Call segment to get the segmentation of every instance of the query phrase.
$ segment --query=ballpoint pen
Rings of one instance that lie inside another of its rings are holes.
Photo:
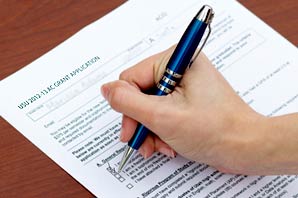
[[[180,81],[186,69],[191,66],[192,63],[198,55],[205,44],[211,32],[210,24],[213,18],[214,14],[213,10],[209,5],[204,5],[195,16],[187,28],[177,45],[173,53],[168,62],[164,73],[162,78],[157,84],[154,95],[161,96],[169,94],[173,91],[175,87]],[[135,150],[138,150],[142,144],[150,130],[143,125],[138,123],[137,127],[133,136],[129,142],[124,152],[124,154],[119,166],[118,171],[119,173],[123,169],[130,159]],[[199,44],[202,39],[207,28],[209,30],[205,40],[202,44],[202,46],[197,50]]]

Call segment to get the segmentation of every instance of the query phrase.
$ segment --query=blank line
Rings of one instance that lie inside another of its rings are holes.
[[[95,97],[90,100],[76,109],[68,114],[64,117],[59,120],[58,122],[59,122],[65,119],[66,118],[80,109],[91,102],[95,99],[101,96],[99,96],[99,95]]]

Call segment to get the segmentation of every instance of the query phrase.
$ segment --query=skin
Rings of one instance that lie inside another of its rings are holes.
[[[161,77],[167,62],[173,51],[173,47],[165,51],[148,58],[121,73],[119,80],[105,84],[101,88],[102,93],[113,109],[123,114],[123,119],[120,140],[126,143],[131,138],[138,122],[142,123],[153,132],[146,139],[139,151],[146,158],[150,157],[156,150],[174,158],[177,153],[191,160],[207,164],[225,173],[256,175],[289,174],[298,174],[298,113],[275,117],[266,117],[254,111],[237,95],[229,84],[215,68],[202,52],[191,67],[186,71],[182,80],[172,93],[166,96],[156,96],[144,94],[145,91],[155,86]]]

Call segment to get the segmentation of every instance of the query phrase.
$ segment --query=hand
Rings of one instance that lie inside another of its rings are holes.
[[[153,133],[148,136],[139,151],[146,159],[156,150],[174,158],[176,152],[189,159],[208,164],[224,172],[248,174],[265,174],[278,172],[275,166],[270,167],[270,156],[274,158],[271,154],[276,150],[270,143],[266,144],[268,133],[266,133],[269,119],[255,112],[236,94],[229,84],[202,53],[186,72],[180,83],[171,94],[164,96],[147,95],[142,93],[155,86],[161,77],[167,62],[174,48],[168,50],[150,57],[120,74],[120,80],[106,84],[102,86],[102,94],[116,111],[123,113],[122,129],[120,137],[121,141],[126,142],[130,140],[136,127],[137,121],[149,128]]]

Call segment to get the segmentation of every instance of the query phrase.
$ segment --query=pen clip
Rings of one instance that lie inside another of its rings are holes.
[[[193,56],[188,66],[190,68],[192,64],[198,56],[202,50],[206,43],[211,33],[211,27],[209,22],[208,27],[208,32],[206,37],[202,44],[202,45]]]

